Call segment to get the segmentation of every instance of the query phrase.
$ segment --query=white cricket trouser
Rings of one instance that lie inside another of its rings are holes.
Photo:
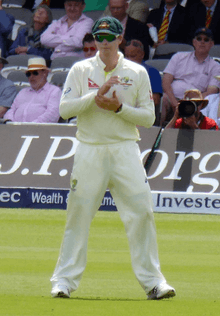
[[[149,185],[146,181],[146,174],[140,158],[139,146],[133,141],[125,141],[114,144],[100,145],[93,145],[82,143],[78,145],[75,156],[73,169],[70,182],[71,188],[68,200],[67,213],[67,220],[66,227],[58,261],[53,275],[51,281],[53,287],[59,284],[66,285],[72,292],[77,289],[87,262],[87,246],[90,226],[92,220],[101,204],[107,187],[109,188],[122,220],[124,224],[128,239],[130,250],[133,269],[137,279],[147,294],[154,286],[166,281],[160,270],[158,255],[155,226],[153,212],[153,202]]]

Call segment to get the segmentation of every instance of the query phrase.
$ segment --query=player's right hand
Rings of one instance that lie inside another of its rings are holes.
[[[120,82],[120,80],[118,76],[113,76],[106,82],[104,82],[106,83],[102,85],[98,91],[97,95],[99,96],[104,95],[108,92],[113,85],[121,83]]]

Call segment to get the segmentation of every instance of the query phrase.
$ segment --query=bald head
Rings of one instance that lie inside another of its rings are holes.
[[[145,54],[144,49],[143,43],[138,40],[132,40],[126,44],[124,52],[126,58],[137,63],[141,64],[143,60]]]

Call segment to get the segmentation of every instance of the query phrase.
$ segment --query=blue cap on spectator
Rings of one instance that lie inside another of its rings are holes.
[[[196,30],[194,37],[199,36],[197,35],[203,34],[212,39],[213,39],[213,34],[211,30],[207,28],[203,27],[204,28],[200,28]]]

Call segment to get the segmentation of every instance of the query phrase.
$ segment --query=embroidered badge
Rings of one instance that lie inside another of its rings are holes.
[[[132,85],[133,80],[126,76],[127,77],[124,77],[120,78],[120,86],[121,84],[124,88],[125,89],[127,90],[129,87],[129,86],[133,86]]]

